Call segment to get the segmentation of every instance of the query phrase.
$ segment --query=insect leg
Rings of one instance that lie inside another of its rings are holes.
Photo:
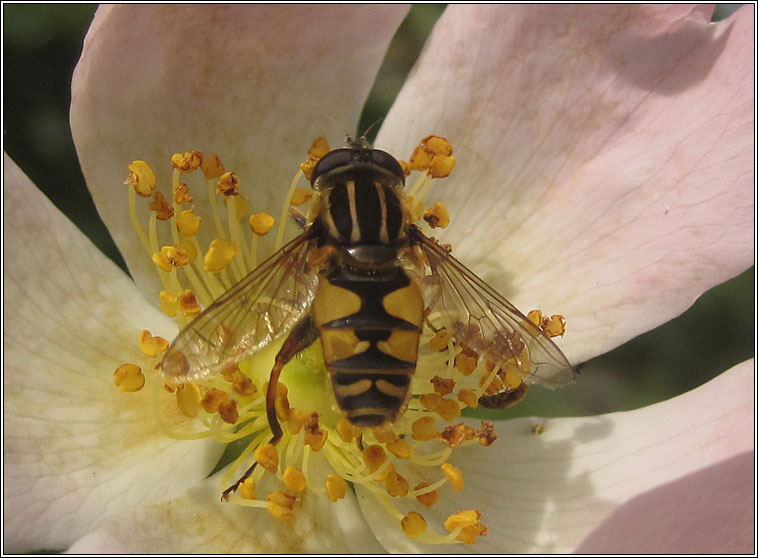
[[[284,366],[298,353],[311,345],[319,337],[310,315],[297,324],[290,333],[276,356],[270,375],[266,396],[266,408],[268,423],[273,435],[268,443],[274,445],[282,438],[283,432],[276,415],[275,402],[278,380]],[[253,472],[258,463],[254,461],[250,468],[234,483],[222,493],[222,500],[228,500],[229,495],[237,489]]]

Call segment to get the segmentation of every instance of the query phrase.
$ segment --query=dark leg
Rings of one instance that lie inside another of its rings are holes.
[[[318,338],[318,333],[309,314],[305,319],[298,323],[290,333],[275,358],[274,365],[270,374],[266,397],[266,409],[269,426],[273,435],[268,444],[275,445],[283,437],[283,432],[276,417],[275,400],[279,376],[283,368],[295,355],[309,346]],[[257,464],[255,461],[248,470],[232,485],[222,493],[222,500],[228,500],[229,495],[252,474]]]

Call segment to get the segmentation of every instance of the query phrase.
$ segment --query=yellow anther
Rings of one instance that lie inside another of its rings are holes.
[[[218,179],[216,191],[217,194],[223,194],[224,196],[239,195],[239,177],[233,172],[230,171],[225,173]]]
[[[170,317],[175,317],[177,313],[177,297],[169,292],[164,290],[159,293],[160,301],[160,307],[162,312],[166,315]]]
[[[250,226],[254,233],[259,236],[265,236],[274,225],[275,222],[273,217],[265,212],[261,212],[250,216],[249,221]]]
[[[450,399],[441,399],[435,410],[445,421],[451,421],[456,417],[460,416],[460,408],[459,404],[456,400]]]
[[[236,424],[239,418],[239,414],[237,408],[237,401],[233,399],[229,399],[223,402],[219,407],[218,412],[223,421],[229,424]]]
[[[450,532],[460,527],[468,527],[478,523],[482,516],[480,512],[476,510],[462,510],[449,516],[446,520],[444,525]]]
[[[153,200],[148,204],[148,208],[156,213],[157,220],[169,220],[174,214],[173,207],[167,202],[163,194],[159,191],[155,191],[153,195]]]
[[[421,143],[424,146],[435,155],[439,155],[448,156],[452,154],[452,145],[443,137],[431,135],[423,139]]]
[[[407,460],[411,458],[413,454],[413,448],[408,442],[403,439],[396,439],[386,445],[388,451],[389,451],[397,457],[401,459],[405,459]]]
[[[429,175],[433,178],[444,178],[450,175],[456,164],[456,158],[452,156],[435,156],[432,161],[429,168]]]
[[[288,414],[287,422],[289,431],[293,435],[297,435],[303,427],[308,419],[308,415],[303,411],[297,408],[291,408]]]
[[[448,344],[452,336],[450,332],[445,329],[441,329],[435,333],[435,335],[429,342],[429,346],[431,350],[438,351],[443,350],[448,348]]]
[[[479,523],[482,516],[477,510],[462,510],[448,517],[445,523],[445,527],[451,532],[460,529],[460,533],[456,536],[456,540],[469,544],[474,544],[476,537],[486,535],[487,531],[487,527]]]
[[[224,174],[225,168],[217,154],[209,157],[205,157],[201,165],[202,171],[206,179],[218,178]]]
[[[441,469],[443,473],[447,478],[451,484],[455,491],[462,491],[464,484],[464,476],[461,470],[457,468],[449,463],[446,462],[441,465]]]
[[[337,426],[337,430],[340,436],[344,441],[349,443],[354,439],[360,436],[362,431],[361,428],[356,426],[352,423],[345,417],[340,417]]]
[[[428,169],[434,156],[434,154],[422,145],[418,145],[415,149],[409,161],[409,167],[413,170],[424,170]]]
[[[450,217],[445,205],[437,201],[433,207],[425,208],[423,218],[432,228],[444,228],[448,226],[450,222]]]
[[[467,348],[455,357],[455,366],[463,375],[468,376],[475,370],[478,360],[477,355]]]
[[[295,518],[292,512],[296,501],[296,496],[282,491],[272,491],[267,497],[267,508],[270,514],[280,520],[287,524],[292,524]]]
[[[442,396],[450,394],[453,390],[455,386],[455,381],[451,379],[445,378],[438,376],[434,376],[430,381],[433,385],[435,392]]]
[[[485,391],[488,395],[491,395],[499,392],[503,390],[503,383],[501,379],[500,375],[494,377],[488,385]],[[480,381],[480,385],[483,385],[483,381],[484,383],[490,375],[483,375]]]
[[[308,156],[317,159],[319,159],[325,155],[331,150],[328,141],[325,137],[319,136],[321,137],[316,138],[309,149]]]
[[[306,478],[302,472],[293,466],[288,466],[283,473],[283,481],[286,487],[290,490],[297,493],[304,492],[307,486]]]
[[[497,435],[494,430],[494,425],[489,421],[482,421],[480,427],[476,431],[477,436],[479,437],[479,444],[485,447],[492,445],[497,438]]]
[[[145,378],[140,367],[134,364],[125,364],[118,367],[114,372],[114,380],[115,384],[121,391],[128,392],[135,392],[141,390],[145,383]]]
[[[202,399],[202,408],[208,413],[217,413],[222,404],[229,400],[227,393],[215,388],[210,388],[205,394]]]
[[[440,434],[441,439],[448,447],[453,448],[460,446],[463,441],[476,439],[477,435],[477,431],[470,427],[460,423],[461,424],[446,426]]]
[[[237,492],[241,497],[245,499],[252,500],[256,499],[256,482],[252,477],[248,477],[244,482],[237,487]]]
[[[523,382],[523,374],[515,367],[509,365],[506,369],[505,373],[495,378],[496,379],[502,376],[502,384],[510,389],[516,389],[520,387]],[[496,385],[495,388],[500,392],[501,387]]]
[[[257,447],[254,453],[254,459],[263,468],[272,473],[276,473],[279,463],[279,457],[274,446],[270,444]]]
[[[204,257],[204,265],[206,270],[210,272],[219,272],[224,269],[227,264],[233,259],[236,252],[236,244],[225,239],[217,238],[211,242],[209,248]]]
[[[419,441],[427,441],[435,439],[439,437],[439,434],[436,429],[436,419],[433,417],[422,417],[413,422],[411,427],[413,439]]]
[[[129,173],[124,183],[129,186],[133,187],[136,193],[143,197],[150,197],[156,185],[156,179],[154,174],[147,162],[140,160],[134,160],[128,167]]]
[[[382,443],[386,444],[393,441],[397,439],[397,435],[395,433],[391,424],[385,424],[381,426],[374,427],[372,431],[376,440]]]
[[[193,383],[187,383],[177,387],[175,394],[178,408],[183,415],[192,418],[196,417],[201,407],[202,397],[198,387]]]
[[[329,142],[323,137],[318,137],[311,146],[308,152],[308,157],[305,162],[301,163],[300,167],[307,180],[311,179],[313,170],[318,160],[330,151]]]
[[[286,421],[290,413],[290,405],[288,397],[288,393],[286,385],[281,382],[277,382],[276,392],[274,400],[274,406],[277,416],[280,421]],[[314,429],[318,428],[317,423]],[[306,427],[308,423],[306,422]]]
[[[187,238],[194,236],[199,231],[202,221],[201,217],[196,215],[194,209],[183,210],[178,216],[176,221],[177,229],[182,237]]]
[[[420,396],[419,400],[423,407],[431,411],[435,411],[439,405],[443,398],[437,393],[428,393]]]
[[[169,260],[163,249],[159,252],[153,253],[152,258],[153,263],[161,269],[166,272],[170,272],[172,269],[172,264]]]
[[[192,291],[187,290],[177,297],[177,307],[184,315],[190,317],[195,316],[200,313],[201,309],[196,297]]]
[[[189,152],[172,154],[171,161],[172,167],[182,172],[191,172],[200,167],[203,161],[202,153],[198,151],[193,151]]]
[[[481,524],[477,523],[477,524],[463,528],[460,532],[456,537],[456,540],[468,544],[475,544],[477,536],[481,536],[486,535],[488,531],[487,527]]]
[[[312,198],[314,192],[310,189],[300,188],[296,188],[292,196],[290,201],[290,205],[295,206],[299,206],[307,202]]]
[[[409,176],[411,172],[411,168],[409,162],[407,162],[402,160],[398,160],[399,163],[402,169],[405,176]]]
[[[257,392],[257,388],[251,379],[240,371],[237,368],[231,380],[234,391],[238,394],[246,397],[252,395]]]
[[[553,315],[548,318],[546,316],[540,325],[541,329],[549,337],[563,336],[565,332],[566,322],[565,318],[561,315]]]
[[[409,491],[409,486],[407,480],[393,470],[391,474],[388,474],[384,480],[386,489],[388,494],[393,497],[406,497]]]
[[[318,420],[319,414],[313,411],[304,424],[303,427],[305,431],[304,438],[304,443],[310,446],[313,451],[319,451],[324,445],[328,435],[328,431],[319,427]]]
[[[169,344],[167,340],[158,336],[153,336],[148,330],[142,330],[140,334],[139,344],[141,349],[144,354],[150,357],[155,357],[166,350]]]
[[[542,323],[543,315],[540,310],[533,310],[527,313],[527,318],[535,325],[539,327]]]
[[[416,512],[410,512],[401,519],[401,526],[406,535],[411,538],[415,538],[419,535],[425,533],[427,530],[427,524],[423,516]]]
[[[347,492],[348,487],[346,481],[341,477],[333,474],[328,476],[325,481],[326,494],[331,502],[335,502],[345,497]]]
[[[174,189],[174,202],[179,205],[192,203],[194,200],[193,196],[190,193],[188,186],[184,183],[179,183]]]
[[[478,398],[475,393],[467,389],[462,389],[458,392],[457,399],[463,403],[468,407],[473,409],[478,407]]]
[[[427,507],[430,507],[437,503],[439,499],[439,494],[437,490],[434,490],[417,495],[416,498],[421,504]],[[431,485],[425,482],[421,482],[413,489],[416,491],[423,490],[421,489],[425,488]]]
[[[188,255],[183,248],[176,246],[163,246],[160,252],[153,254],[153,262],[166,272],[171,271],[171,267],[180,267],[188,264],[190,260]]]
[[[318,451],[322,449],[326,441],[329,432],[323,429],[318,430],[314,432],[306,431],[304,437],[304,444],[309,445],[313,451]]]
[[[383,464],[386,459],[386,454],[383,448],[378,445],[370,445],[364,449],[362,454],[363,460],[367,467],[370,473],[374,472]]]

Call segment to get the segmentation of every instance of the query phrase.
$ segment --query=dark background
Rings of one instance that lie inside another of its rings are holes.
[[[53,202],[111,258],[122,264],[120,256],[98,216],[81,174],[69,130],[70,79],[96,5],[38,5],[4,4],[4,149]],[[683,315],[609,353],[583,364],[577,385],[554,392],[535,388],[525,401],[507,412],[507,416],[535,415],[548,416],[591,414],[630,409],[666,399],[698,386],[732,366],[754,355],[755,332],[754,267],[740,276],[707,292]],[[414,7],[393,41],[364,112],[359,129],[363,130],[386,113],[417,56],[433,24],[444,9],[444,5],[420,5]],[[722,5],[717,8],[715,19],[726,17],[735,7]]]

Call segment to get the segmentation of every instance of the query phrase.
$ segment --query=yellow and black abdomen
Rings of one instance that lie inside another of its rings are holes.
[[[415,370],[423,312],[423,298],[417,283],[410,278],[402,267],[395,265],[380,269],[358,270],[336,265],[321,275],[312,311],[314,323],[319,332],[327,368],[330,374],[337,404],[351,422],[360,426],[374,426],[393,421],[404,411],[409,394],[411,377]]]

